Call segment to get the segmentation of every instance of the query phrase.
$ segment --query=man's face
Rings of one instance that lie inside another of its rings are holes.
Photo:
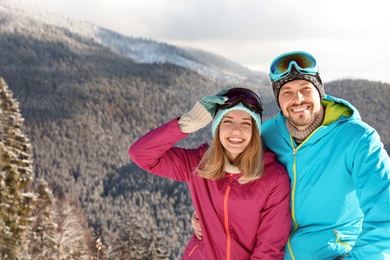
[[[283,114],[286,118],[292,124],[299,130],[304,130],[310,126],[313,122],[317,116],[320,111],[321,101],[319,93],[315,86],[311,82],[304,80],[295,80],[284,84],[279,93],[278,99]]]

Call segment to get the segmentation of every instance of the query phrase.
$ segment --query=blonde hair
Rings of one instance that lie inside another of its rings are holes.
[[[253,118],[251,118],[252,122],[252,137],[249,144],[244,150],[234,161],[232,165],[237,167],[241,171],[242,175],[238,181],[240,184],[244,184],[262,177],[264,169],[263,164],[263,150],[261,138]],[[202,158],[196,170],[200,175],[201,177],[214,180],[221,179],[225,176],[225,150],[219,138],[219,125],[216,132],[216,133],[209,147]]]

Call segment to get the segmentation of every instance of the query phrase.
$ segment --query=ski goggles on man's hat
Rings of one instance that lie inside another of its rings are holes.
[[[235,106],[240,102],[246,107],[250,110],[260,115],[260,117],[262,116],[263,106],[263,104],[259,96],[254,92],[248,89],[244,88],[231,88],[224,94],[222,95],[228,97],[228,100],[223,104],[218,104],[216,108],[216,112],[221,109],[226,109],[231,108]]]
[[[291,71],[293,65],[296,70],[302,74],[314,75],[319,72],[319,67],[318,69],[317,63],[314,57],[310,54],[306,52],[298,51],[293,52],[289,52],[281,55],[275,58],[272,62],[270,67],[270,71],[269,75],[272,82],[279,80],[287,76]]]

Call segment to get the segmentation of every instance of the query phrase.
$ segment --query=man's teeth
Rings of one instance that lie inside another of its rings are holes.
[[[298,112],[306,110],[306,107],[300,107],[302,108],[297,108],[293,109],[294,112]]]

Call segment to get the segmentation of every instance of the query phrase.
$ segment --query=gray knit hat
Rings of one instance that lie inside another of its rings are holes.
[[[291,81],[296,80],[306,80],[310,82],[316,87],[319,92],[319,94],[321,99],[325,96],[324,86],[320,77],[319,72],[314,75],[307,74],[303,74],[298,71],[294,68],[292,68],[291,72],[285,77],[279,80],[271,82],[272,87],[275,98],[279,106],[278,96],[281,88],[284,84],[285,84]]]

